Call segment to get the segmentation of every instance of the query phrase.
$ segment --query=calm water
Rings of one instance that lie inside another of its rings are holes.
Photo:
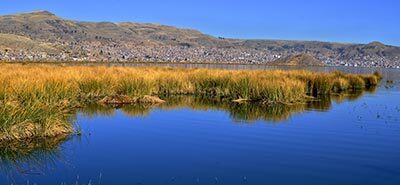
[[[322,185],[338,184],[353,185],[400,185],[400,70],[382,70],[385,78],[377,89],[362,93],[337,97],[325,98],[302,105],[286,107],[280,106],[270,107],[245,104],[241,105],[191,97],[170,97],[166,103],[156,107],[134,106],[111,108],[92,106],[79,111],[75,121],[82,131],[82,136],[78,136],[26,143],[12,143],[8,146],[0,146],[0,185],[21,184],[39,185],[62,184],[73,185],[77,184],[108,185],[156,185],[161,184],[180,185],[213,184],[238,185],[242,184],[261,185]],[[370,72],[365,68],[340,68],[338,69],[358,73]],[[324,71],[334,70],[338,68],[313,68],[313,70]],[[394,80],[394,84],[385,83],[387,79]]]

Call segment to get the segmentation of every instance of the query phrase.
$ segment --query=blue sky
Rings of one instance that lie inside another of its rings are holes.
[[[394,0],[285,0],[206,0],[199,1],[179,0],[149,0],[143,1],[127,0],[0,0],[0,15],[39,10],[48,10],[62,17],[75,20],[124,22],[124,21],[156,23],[195,29],[214,36],[234,38],[257,39],[313,40],[345,42],[366,43],[373,41],[380,41],[387,44],[400,46],[400,1]]]

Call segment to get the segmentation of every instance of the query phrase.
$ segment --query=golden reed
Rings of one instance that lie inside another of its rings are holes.
[[[149,67],[138,68],[120,67],[107,67],[36,65],[0,64],[0,140],[20,139],[36,137],[47,137],[68,134],[73,131],[72,121],[74,108],[85,104],[98,102],[106,104],[157,103],[164,101],[157,97],[176,95],[191,95],[235,101],[255,101],[263,103],[269,103],[290,104],[303,102],[306,98],[352,91],[363,90],[377,85],[381,77],[378,73],[367,75],[346,74],[341,72],[321,73],[306,71],[289,71],[275,70],[271,71],[251,70],[190,69]]]

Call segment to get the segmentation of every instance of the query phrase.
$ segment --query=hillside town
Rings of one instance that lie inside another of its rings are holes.
[[[231,48],[190,47],[186,46],[157,46],[157,47],[108,44],[106,45],[90,43],[85,43],[74,46],[70,45],[61,52],[43,52],[24,50],[16,50],[6,49],[0,50],[0,61],[64,61],[97,62],[166,62],[179,63],[183,62],[192,63],[219,63],[252,64],[267,64],[270,62],[289,55],[301,54],[302,52],[288,50],[283,52],[269,51],[265,49]],[[340,66],[371,67],[400,68],[400,58],[390,59],[383,57],[364,55],[358,55],[349,59],[339,54],[335,54],[328,57],[323,54],[308,52],[304,52],[313,56],[329,66]]]

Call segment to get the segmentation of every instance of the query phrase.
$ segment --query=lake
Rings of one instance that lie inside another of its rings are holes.
[[[339,184],[358,185],[396,185],[400,183],[400,70],[392,69],[377,69],[385,76],[378,87],[369,91],[339,96],[325,97],[302,104],[289,106],[271,106],[220,102],[209,99],[189,96],[167,97],[167,103],[156,106],[147,106],[141,105],[110,108],[94,105],[77,111],[74,122],[82,133],[77,136],[11,143],[0,148],[0,185],[12,185],[49,185],[53,184],[72,185],[147,185],[169,184],[171,185],[210,184],[240,185],[244,184],[259,185],[315,185],[335,185]],[[186,64],[162,64],[161,66],[195,68],[200,67],[238,69],[305,69],[296,67],[279,67],[248,65]],[[367,68],[331,67],[313,67],[308,69],[318,71],[327,71],[338,70],[355,73],[368,73],[376,70]],[[126,67],[138,67],[146,64],[131,64]]]

